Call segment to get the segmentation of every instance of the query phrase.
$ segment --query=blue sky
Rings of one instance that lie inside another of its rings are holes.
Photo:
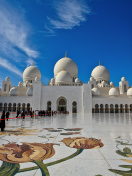
[[[125,76],[128,81],[130,86],[132,85],[132,29],[132,0],[20,0],[0,0],[0,87],[6,76],[9,76],[12,84],[17,86],[19,81],[22,81],[22,74],[25,68],[30,65],[34,61],[35,65],[40,69],[42,77],[41,82],[47,85],[49,80],[53,77],[53,71],[55,63],[60,59],[65,56],[65,52],[67,51],[69,57],[75,61],[79,70],[78,75],[79,79],[86,83],[88,82],[92,71],[99,63],[99,62],[109,70],[110,74],[110,80],[113,81],[116,86],[118,86],[122,76]]]

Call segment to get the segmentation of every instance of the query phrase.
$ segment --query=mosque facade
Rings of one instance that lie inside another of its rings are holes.
[[[49,81],[48,85],[41,84],[41,75],[40,71],[36,66],[32,65],[26,68],[23,73],[23,83],[19,82],[17,87],[12,87],[12,83],[8,77],[4,80],[2,85],[2,89],[0,89],[0,111],[4,110],[7,111],[21,111],[23,110],[28,111],[30,110],[67,111],[70,113],[76,113],[80,112],[85,113],[128,113],[132,111],[132,88],[130,88],[128,81],[127,82],[124,76],[119,83],[119,87],[114,87],[114,83],[110,81],[110,74],[107,68],[99,64],[98,66],[93,69],[90,79],[86,85],[78,79],[78,69],[76,63],[65,55],[65,57],[61,59],[55,64],[54,71],[54,77]]]

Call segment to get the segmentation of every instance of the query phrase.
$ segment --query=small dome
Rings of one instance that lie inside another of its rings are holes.
[[[8,77],[6,77],[5,81],[10,81],[10,78]]]
[[[61,71],[57,74],[55,82],[57,83],[68,84],[72,84],[72,78],[70,74],[69,73],[69,72],[63,70]]]
[[[28,67],[24,70],[23,75],[23,79],[24,83],[26,81],[34,81],[37,76],[40,81],[41,79],[41,74],[39,70],[36,66],[33,65]]]
[[[94,81],[96,80],[92,77],[90,77],[90,81]]]
[[[100,65],[96,67],[95,67],[92,72],[91,75],[95,80],[102,80],[109,81],[110,80],[110,76],[109,72],[107,68],[101,65]]]
[[[55,78],[52,78],[51,81],[51,83],[55,83]]]
[[[54,71],[54,77],[56,77],[58,73],[62,71],[64,67],[65,71],[69,72],[71,76],[77,78],[78,73],[78,69],[76,63],[71,59],[66,56],[65,57],[61,59],[55,64]]]
[[[14,88],[11,88],[10,92],[10,96],[17,96],[18,94],[18,92],[17,87],[12,87]]]
[[[22,87],[23,85],[21,81],[18,83],[18,87]]]
[[[114,84],[113,82],[112,82],[110,82],[110,86],[112,86],[113,88]]]
[[[132,96],[132,87],[127,90],[127,94],[128,96]]]
[[[80,81],[77,77],[75,80],[75,83],[80,83]]]
[[[33,94],[33,87],[30,87],[27,91],[26,95],[27,93],[27,96],[32,96]]]
[[[112,96],[118,96],[119,94],[118,90],[114,87],[112,87],[109,91],[109,95]]]
[[[126,81],[125,77],[123,77],[122,76],[121,81]]]
[[[92,95],[96,95],[96,96],[100,95],[100,90],[99,92],[98,88],[94,87],[92,90]]]

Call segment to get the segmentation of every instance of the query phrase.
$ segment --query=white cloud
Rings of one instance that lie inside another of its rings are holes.
[[[12,65],[9,61],[5,59],[0,57],[0,66],[1,66],[14,73],[20,76],[21,77],[22,77],[22,73],[16,66]]]
[[[65,0],[57,2],[56,1],[55,9],[57,14],[57,18],[55,19],[48,17],[48,19],[53,27],[53,28],[60,29],[71,29],[76,26],[80,26],[81,22],[87,21],[86,20],[86,15],[90,13],[90,9],[88,7],[84,2],[85,1],[73,0]]]
[[[3,51],[7,51],[9,47],[10,48],[16,47],[19,49],[23,52],[29,57],[35,58],[38,57],[38,52],[30,48],[27,43],[27,40],[29,32],[27,26],[28,26],[25,22],[21,16],[15,9],[12,9],[9,7],[7,5],[5,9],[0,3],[0,9],[1,7],[0,14],[0,39],[2,43],[1,43]]]

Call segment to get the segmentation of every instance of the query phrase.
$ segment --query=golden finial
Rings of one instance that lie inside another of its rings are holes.
[[[65,71],[65,68],[63,66],[63,71]]]
[[[67,57],[67,52],[66,50],[65,57]]]
[[[99,62],[99,67],[101,64],[99,60]]]
[[[34,60],[32,63],[32,66],[34,66]]]

